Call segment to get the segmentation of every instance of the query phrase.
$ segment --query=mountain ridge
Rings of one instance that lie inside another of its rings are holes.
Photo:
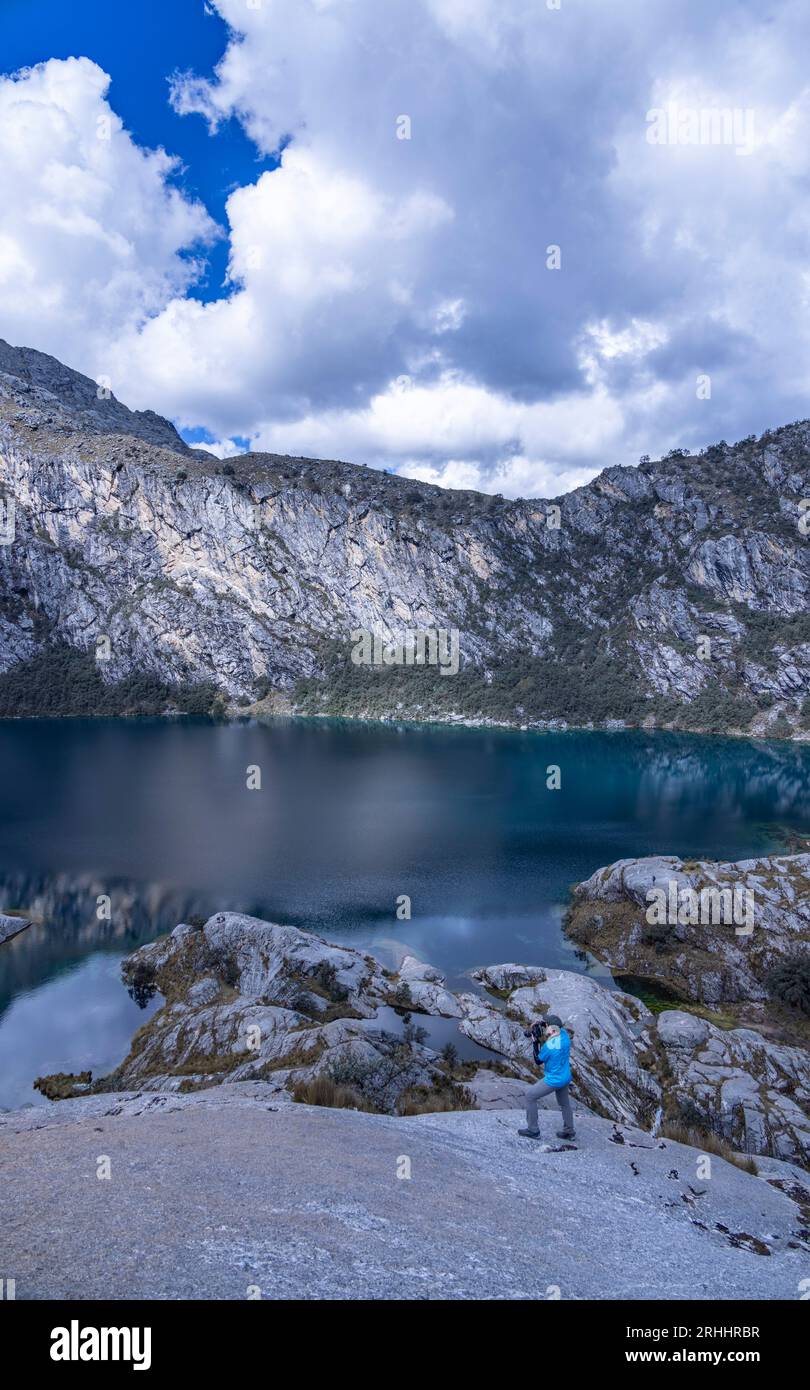
[[[102,433],[122,433],[142,438],[147,442],[168,447],[182,454],[188,454],[193,451],[182,439],[173,424],[153,411],[133,411],[117,400],[108,384],[101,378],[98,382],[71,368],[65,366],[54,357],[28,347],[15,347],[0,338],[0,373],[14,379],[38,397],[45,394],[76,415],[87,428]]]
[[[528,726],[625,724],[810,737],[810,555],[802,505],[810,496],[810,423],[802,422],[693,456],[677,449],[661,461],[609,467],[590,483],[550,501],[453,491],[340,461],[250,453],[222,462],[185,444],[167,421],[87,396],[94,383],[27,349],[0,351],[0,440],[3,491],[14,501],[17,527],[13,543],[0,546],[0,713],[160,712],[163,708],[262,709],[372,717],[461,719]],[[462,670],[447,681],[434,668],[357,668],[350,660],[350,633],[359,629],[378,632],[392,643],[406,630],[457,630]]]

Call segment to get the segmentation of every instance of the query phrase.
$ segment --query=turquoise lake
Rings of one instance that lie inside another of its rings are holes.
[[[792,835],[810,835],[810,747],[655,733],[537,733],[312,721],[218,724],[201,721],[10,721],[0,725],[0,909],[27,911],[40,920],[0,950],[0,1107],[43,1103],[31,1087],[35,1075],[56,1070],[108,1070],[125,1054],[131,1034],[145,1018],[119,982],[120,957],[192,912],[203,914],[225,907],[297,925],[373,951],[389,965],[406,949],[434,963],[458,986],[474,965],[513,960],[581,970],[591,968],[562,937],[560,923],[570,885],[617,858],[655,853],[733,859],[790,848]],[[397,898],[410,897],[411,920],[397,919]],[[248,769],[259,767],[262,788],[248,790]],[[547,786],[551,767],[560,768],[560,790]],[[98,917],[98,898],[110,898],[110,917]]]

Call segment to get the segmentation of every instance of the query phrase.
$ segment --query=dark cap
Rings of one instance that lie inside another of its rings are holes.
[[[553,1014],[545,1016],[544,1022],[546,1026],[552,1025],[553,1026],[562,1027],[562,1021],[559,1016]]]

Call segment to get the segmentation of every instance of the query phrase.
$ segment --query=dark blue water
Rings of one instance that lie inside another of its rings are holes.
[[[810,834],[810,747],[629,732],[543,734],[294,721],[270,725],[145,721],[20,721],[0,724],[0,907],[34,912],[42,922],[0,949],[0,1105],[27,1103],[35,1074],[61,1069],[105,1071],[120,1059],[142,1017],[117,980],[120,956],[190,913],[228,907],[299,925],[368,948],[389,961],[405,948],[442,967],[455,984],[475,964],[514,959],[584,969],[559,930],[569,886],[618,857],[658,852],[731,859],[785,848],[791,832]],[[400,894],[411,897],[411,920],[395,915]],[[251,765],[261,769],[261,790],[246,788]],[[549,766],[560,767],[561,789],[548,789]],[[97,916],[99,896],[111,898],[110,920]]]

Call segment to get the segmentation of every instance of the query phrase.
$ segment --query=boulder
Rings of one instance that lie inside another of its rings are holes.
[[[445,983],[445,976],[435,967],[411,955],[405,955],[399,967],[399,976],[410,984],[414,982],[427,982],[441,984]]]
[[[406,955],[399,968],[399,978],[408,986],[415,1010],[434,1015],[461,1018],[461,1010],[456,997],[444,987],[445,976],[436,968],[410,955]]]
[[[716,1131],[736,1149],[753,1154],[765,1154],[806,1165],[810,1164],[810,1054],[803,1048],[775,1044],[752,1029],[721,1029],[707,1021],[681,1011],[664,1011],[657,1017],[656,1036],[665,1051],[672,1077],[668,1090],[669,1113],[690,1115],[706,1129]]]
[[[677,1050],[684,1049],[692,1051],[706,1043],[709,1038],[709,1025],[705,1020],[692,1014],[677,1010],[670,1010],[660,1013],[657,1022],[658,1034],[665,1047]]]
[[[191,985],[186,996],[186,1003],[188,1007],[195,1008],[212,1003],[218,999],[221,991],[221,985],[213,976],[207,976]]]
[[[486,987],[501,992],[508,992],[521,986],[531,985],[545,979],[545,971],[542,967],[521,965],[509,963],[484,967],[472,972],[472,978]]]
[[[573,940],[590,950],[616,972],[646,978],[667,988],[676,998],[715,1006],[725,1003],[768,1001],[767,978],[775,962],[794,951],[810,949],[810,854],[802,853],[723,863],[681,860],[673,856],[622,860],[599,870],[575,888],[565,928]],[[666,895],[665,920],[659,923],[646,894],[661,887]],[[691,906],[680,908],[685,896]]]
[[[0,945],[10,940],[32,925],[32,920],[24,917],[19,917],[14,915],[0,914]]]

